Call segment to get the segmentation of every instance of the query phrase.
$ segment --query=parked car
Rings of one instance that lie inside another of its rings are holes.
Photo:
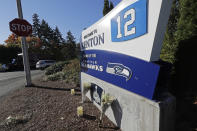
[[[54,64],[55,64],[55,60],[39,60],[36,64],[36,68],[39,69],[44,69]]]

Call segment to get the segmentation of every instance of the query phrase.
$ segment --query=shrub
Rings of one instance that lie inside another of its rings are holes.
[[[78,87],[80,80],[80,74],[79,76],[80,70],[80,63],[79,59],[73,59],[75,60],[71,60],[68,62],[60,62],[46,69],[45,75],[47,75],[46,78],[46,80],[54,81],[59,80],[65,80],[66,83],[72,84],[76,84]]]
[[[63,62],[59,62],[45,69],[45,75],[51,75],[56,73],[62,71],[63,67],[67,64],[69,63],[65,61]]]
[[[47,80],[54,81],[60,80],[62,77],[62,72],[60,72],[50,75],[47,76]]]
[[[79,85],[80,79],[79,72],[80,74],[80,63],[79,59],[73,59],[75,60],[71,60],[70,59],[69,64],[65,65],[62,72],[63,72],[62,79],[63,81],[64,79],[66,83],[74,84]]]

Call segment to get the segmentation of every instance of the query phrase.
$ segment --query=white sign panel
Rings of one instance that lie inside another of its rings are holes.
[[[147,61],[157,61],[159,58],[166,26],[170,12],[171,4],[172,0],[124,0],[118,5],[109,13],[104,17],[93,25],[82,32],[82,46],[81,44],[83,50],[91,50],[91,49],[112,51],[124,54],[138,58]]]

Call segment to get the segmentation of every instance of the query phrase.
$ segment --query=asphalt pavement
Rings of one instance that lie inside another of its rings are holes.
[[[25,76],[24,71],[17,71],[15,72],[0,72],[0,98],[7,94],[8,93],[17,89],[25,86]],[[32,73],[31,74],[32,80],[43,75],[43,71],[38,70],[34,70],[30,72]]]

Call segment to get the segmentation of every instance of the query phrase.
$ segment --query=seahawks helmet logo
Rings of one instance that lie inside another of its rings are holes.
[[[132,74],[132,70],[131,72],[130,68],[127,67],[122,64],[118,63],[108,63],[107,65],[106,72],[111,74],[121,76],[126,78],[126,82],[127,81],[131,78]]]

